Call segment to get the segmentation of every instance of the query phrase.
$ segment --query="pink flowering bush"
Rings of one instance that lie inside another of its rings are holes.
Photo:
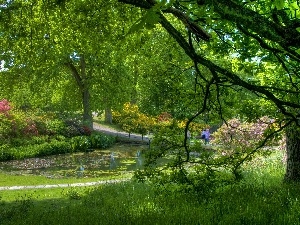
[[[261,144],[264,140],[267,134],[271,131],[276,127],[274,121],[266,117],[262,117],[254,123],[242,122],[236,119],[229,120],[227,124],[224,124],[213,134],[214,138],[212,141],[213,144],[220,146],[218,149],[222,155],[231,156],[235,154],[243,154],[253,150]],[[267,141],[264,146],[271,146],[275,144],[274,139]]]
[[[269,117],[264,117],[252,123],[242,122],[237,119],[230,120],[227,124],[223,124],[217,131],[213,133],[214,139],[210,142],[215,145],[214,149],[216,154],[214,158],[215,162],[220,165],[223,165],[223,167],[230,169],[237,178],[240,176],[239,169],[244,162],[251,161],[254,156],[258,154],[263,155],[269,155],[274,146],[279,146],[280,135],[274,136],[269,136],[273,138],[266,139],[266,137],[274,132],[277,128],[275,121],[268,118]]]
[[[38,130],[35,121],[23,112],[15,109],[11,106],[11,104],[8,100],[4,99],[0,101],[0,140],[5,141],[3,140],[8,141],[12,138],[27,136],[34,136],[38,135]]]
[[[12,127],[11,119],[9,113],[9,112],[11,109],[10,103],[5,99],[4,99],[0,101],[0,139],[5,139],[10,132]]]
[[[9,101],[5,99],[4,99],[0,101],[0,113],[5,114],[3,115],[8,116],[8,112],[12,109],[11,108]]]

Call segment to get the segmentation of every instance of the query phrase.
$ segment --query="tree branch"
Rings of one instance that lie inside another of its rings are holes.
[[[84,88],[83,84],[82,79],[76,68],[73,64],[73,63],[69,61],[70,62],[65,62],[64,65],[69,69],[70,69],[71,72],[76,81],[77,84],[81,91],[85,90],[84,89]]]

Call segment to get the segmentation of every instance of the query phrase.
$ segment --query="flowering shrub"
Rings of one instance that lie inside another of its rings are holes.
[[[121,112],[113,110],[112,111],[112,122],[115,124],[121,124],[122,122],[122,116]]]
[[[161,113],[158,117],[158,122],[163,122],[170,121],[172,119],[172,115],[166,112]]]
[[[129,103],[125,103],[123,109],[119,112],[113,111],[113,121],[116,123],[121,125],[122,129],[128,132],[128,133],[132,133],[134,132],[139,133],[143,135],[147,133],[148,131],[152,130],[156,122],[156,119],[140,112],[138,106],[134,104]]]
[[[161,133],[160,130],[171,126],[173,130],[175,127],[182,136],[186,125],[187,120],[181,120],[179,121],[172,117],[171,113],[165,112],[161,113],[159,116],[155,117],[149,116],[145,114],[140,112],[138,106],[130,103],[125,103],[123,109],[120,111],[113,111],[113,119],[114,123],[121,125],[122,128],[129,133],[135,132],[144,135],[148,132]],[[201,131],[207,125],[194,122],[191,122],[189,128],[190,132],[198,135]]]
[[[36,125],[34,121],[29,118],[27,118],[26,121],[26,125],[23,129],[23,134],[27,136],[37,136],[39,133]]]
[[[92,132],[92,131],[88,126],[84,125],[82,126],[83,134],[89,136],[90,136]]]
[[[6,115],[7,116],[8,116],[8,112],[12,109],[11,108],[9,101],[5,99],[4,99],[0,101],[0,113],[2,113]]]
[[[246,153],[253,150],[260,145],[265,138],[269,131],[274,129],[275,125],[274,121],[266,117],[263,117],[254,123],[250,123],[244,122],[243,123],[237,119],[230,120],[227,124],[223,124],[214,134],[214,138],[212,141],[213,144],[220,146],[219,150],[222,155],[231,155],[237,154]],[[269,146],[274,144],[274,140],[270,140],[265,143],[265,146]]]

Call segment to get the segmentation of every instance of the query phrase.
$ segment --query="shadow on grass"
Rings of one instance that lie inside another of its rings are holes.
[[[40,225],[61,224],[153,224],[239,224],[299,224],[300,212],[299,196],[300,186],[296,184],[286,184],[271,176],[264,175],[264,181],[258,180],[246,180],[220,188],[216,192],[208,196],[190,192],[185,193],[165,188],[132,182],[116,184],[109,184],[92,188],[74,188],[62,189],[60,198],[52,199],[46,199],[37,195],[25,195],[17,197],[15,201],[9,202],[1,201],[0,224],[36,224]]]

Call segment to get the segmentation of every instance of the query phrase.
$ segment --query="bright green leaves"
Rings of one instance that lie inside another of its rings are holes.
[[[287,15],[288,15],[290,19],[299,18],[300,18],[300,12],[299,5],[297,0],[274,0],[273,5],[276,9],[277,10],[284,10]]]
[[[274,4],[278,11],[279,10],[280,10],[284,8],[285,4],[285,0],[274,0]]]
[[[147,10],[144,16],[143,16],[135,22],[135,23],[130,29],[128,33],[129,34],[136,32],[144,28],[148,29],[152,29],[156,27],[155,26],[160,20],[159,16],[158,11],[157,9],[153,7],[152,9]]]
[[[175,1],[176,0],[161,0],[161,1],[154,5],[151,9],[147,10],[145,14],[139,19],[135,22],[135,23],[130,29],[128,33],[129,34],[133,33],[145,28],[146,29],[152,29],[156,27],[156,23],[157,25],[160,21],[161,20],[159,14],[162,11],[160,10],[165,10],[171,7]]]

